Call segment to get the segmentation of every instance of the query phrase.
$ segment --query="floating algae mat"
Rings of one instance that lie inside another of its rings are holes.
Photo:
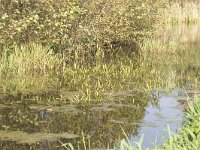
[[[35,110],[40,111],[59,112],[63,113],[66,112],[73,113],[77,113],[80,111],[72,105],[60,106],[59,108],[59,106],[45,105],[47,106],[43,105],[30,105],[30,107],[28,108]]]
[[[6,140],[15,141],[19,144],[32,144],[37,143],[43,141],[55,141],[61,138],[69,139],[73,139],[78,137],[78,136],[73,134],[67,133],[53,134],[55,133],[41,133],[43,132],[33,133],[29,134],[24,132],[18,131],[0,131],[0,136],[1,140]]]

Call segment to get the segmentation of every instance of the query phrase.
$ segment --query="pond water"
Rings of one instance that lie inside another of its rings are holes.
[[[33,98],[9,99],[1,99],[0,108],[0,149],[7,150],[19,150],[36,149],[40,150],[55,149],[64,149],[59,142],[66,143],[72,143],[75,147],[75,149],[83,149],[83,145],[82,138],[86,142],[86,146],[90,145],[90,147],[104,149],[109,146],[112,147],[117,144],[126,137],[124,133],[128,136],[129,142],[132,145],[144,135],[143,144],[142,143],[143,148],[148,147],[152,147],[156,144],[161,144],[168,139],[168,135],[167,126],[169,126],[172,132],[178,133],[178,128],[183,124],[184,108],[183,104],[186,99],[186,93],[192,95],[195,93],[186,85],[185,89],[176,88],[170,92],[147,91],[143,90],[131,90],[111,92],[112,101],[106,101],[96,104],[90,104],[89,106],[68,104],[56,105],[48,103],[44,104],[38,104]],[[171,27],[162,33],[160,40],[163,42],[172,41],[185,45],[194,49],[198,49],[198,40],[200,28],[198,25],[192,25],[190,26],[179,26]],[[198,74],[198,59],[195,52],[194,59],[194,63],[192,65]],[[71,91],[67,91],[69,96],[73,95],[77,92]]]
[[[134,143],[134,141],[139,141],[142,136],[143,136],[143,145],[142,143],[143,148],[149,147],[153,147],[160,144],[165,142],[169,136],[169,132],[167,127],[169,127],[171,132],[176,133],[178,132],[178,128],[182,125],[184,113],[183,115],[183,109],[180,102],[177,98],[178,97],[179,97],[181,93],[177,91],[174,91],[167,94],[161,94],[161,95],[156,106],[151,105],[150,103],[146,109],[146,112],[138,134],[136,135],[138,136],[130,135],[130,143]]]
[[[112,145],[118,140],[125,138],[122,129],[129,135],[130,141],[137,141],[143,133],[145,136],[143,146],[146,147],[148,146],[153,147],[152,142],[159,144],[167,138],[166,126],[169,125],[172,131],[176,132],[178,127],[181,125],[183,118],[183,109],[180,102],[177,101],[177,97],[180,96],[180,92],[175,91],[168,94],[160,94],[158,99],[154,104],[150,103],[146,106],[141,106],[143,105],[133,103],[133,99],[140,99],[141,101],[149,97],[143,92],[130,91],[128,92],[122,92],[114,93],[116,99],[125,99],[124,103],[114,102],[106,103],[102,103],[85,108],[77,107],[71,105],[61,106],[63,107],[48,105],[42,105],[27,103],[20,103],[9,105],[1,105],[0,109],[1,119],[1,129],[0,133],[1,141],[1,149],[27,149],[29,146],[34,149],[52,149],[52,147],[60,146],[56,141],[62,138],[66,142],[72,142],[76,140],[68,140],[70,139],[77,139],[76,135],[80,135],[82,131],[87,135],[89,135],[91,140],[91,146],[98,148],[104,148],[108,144]],[[162,141],[159,137],[163,137]],[[61,147],[57,147],[58,150]]]

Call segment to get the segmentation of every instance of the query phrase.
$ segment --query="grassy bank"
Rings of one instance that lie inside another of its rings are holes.
[[[125,90],[124,86],[131,90],[133,85],[123,85],[134,80],[136,89],[144,89],[147,91],[154,88],[159,88],[169,84],[167,80],[166,84],[162,79],[165,74],[164,68],[170,61],[172,66],[181,62],[181,66],[185,67],[193,60],[187,60],[189,56],[180,55],[179,49],[177,44],[171,42],[166,45],[154,39],[149,39],[150,35],[154,34],[155,28],[160,18],[159,13],[165,8],[170,22],[194,22],[189,20],[198,20],[199,15],[189,11],[198,12],[199,3],[190,2],[183,5],[179,3],[174,3],[168,6],[158,0],[153,2],[136,0],[134,2],[115,0],[110,3],[106,1],[102,3],[99,1],[95,2],[89,1],[88,5],[81,1],[67,2],[62,0],[56,5],[51,1],[44,2],[34,1],[14,1],[16,2],[2,1],[0,4],[0,14],[2,14],[0,26],[0,43],[1,47],[0,68],[0,77],[1,81],[0,92],[4,95],[21,95],[18,93],[31,93],[36,96],[38,91],[42,91],[46,93],[53,91],[59,92],[61,89],[78,91],[80,94],[76,99],[88,99],[85,101],[90,101],[93,99],[100,101],[105,98],[100,95],[106,91]],[[135,56],[133,52],[138,53],[139,50],[139,55]],[[154,67],[162,68],[162,72]],[[81,94],[85,98],[79,98]],[[167,60],[162,62],[163,57]],[[186,15],[195,15],[191,17]],[[61,97],[62,93],[57,96]],[[118,79],[120,83],[116,82]]]
[[[136,0],[134,2],[115,0],[108,4],[107,0],[101,3],[100,1],[95,2],[89,1],[87,5],[81,1],[61,1],[56,5],[51,1],[44,2],[34,1],[19,1],[14,2],[2,1],[0,5],[0,14],[2,14],[0,28],[1,61],[0,68],[0,91],[4,97],[9,96],[19,97],[24,94],[33,96],[48,93],[58,93],[55,97],[66,102],[81,102],[85,101],[89,102],[94,100],[99,101],[105,99],[105,93],[116,91],[133,89],[149,91],[152,89],[159,88],[166,86],[171,87],[170,82],[162,80],[167,78],[166,75],[165,67],[172,68],[172,66],[182,62],[183,68],[187,66],[186,62],[188,62],[186,57],[182,58],[178,51],[178,46],[172,42],[167,45],[149,37],[154,35],[155,28],[160,18],[158,14],[162,11],[164,6],[168,11],[166,4],[158,0],[153,2]],[[71,99],[65,99],[62,90],[66,90],[78,91],[78,95]],[[173,68],[169,74],[174,74]],[[171,5],[170,9],[177,9]],[[160,61],[165,57],[166,61]],[[133,54],[137,52],[137,57]],[[154,69],[156,67],[161,69]],[[166,66],[170,63],[170,66]]]
[[[154,89],[161,89],[164,87],[171,89],[177,86],[181,86],[185,83],[184,79],[187,79],[188,84],[193,83],[197,81],[196,73],[198,72],[198,68],[192,70],[190,64],[197,64],[197,68],[199,66],[198,59],[193,59],[189,56],[196,56],[196,49],[191,49],[189,53],[186,53],[187,49],[184,48],[175,43],[171,42],[167,44],[154,40],[147,39],[141,46],[142,48],[142,53],[140,56],[132,54],[132,56],[120,53],[111,59],[104,58],[104,52],[100,51],[97,53],[95,59],[85,64],[80,62],[82,59],[77,56],[76,53],[71,55],[72,61],[68,61],[64,53],[55,53],[51,48],[42,46],[37,44],[31,44],[24,46],[14,46],[14,52],[9,49],[5,49],[0,59],[1,62],[0,67],[0,90],[2,98],[9,98],[10,96],[18,99],[23,95],[37,96],[48,95],[54,96],[53,101],[60,103],[83,103],[98,102],[109,99],[113,92],[118,91],[137,90],[150,91]],[[70,98],[65,95],[65,91],[74,91],[78,92],[75,96]]]
[[[68,90],[77,91],[80,93],[72,101],[87,101],[95,100],[99,101],[105,98],[101,96],[105,91],[124,90],[124,84],[129,80],[138,80],[136,89],[148,89],[154,84],[159,87],[158,81],[152,82],[153,75],[157,76],[160,72],[153,71],[152,76],[147,75],[150,70],[155,70],[152,68],[146,68],[152,64],[139,64],[142,59],[136,61],[133,54],[140,53],[140,45],[146,38],[150,37],[154,34],[155,26],[161,16],[158,15],[164,3],[159,0],[153,2],[137,0],[134,1],[130,0],[123,1],[119,0],[107,1],[96,1],[68,0],[70,1],[61,0],[57,3],[51,0],[43,1],[22,0],[12,1],[7,1],[3,0],[0,4],[0,46],[1,58],[0,77],[1,81],[0,91],[5,98],[5,95],[19,97],[23,94],[39,95],[43,93],[50,93],[54,91],[59,94],[55,96],[62,100],[65,96],[59,91]],[[147,76],[144,80],[147,84],[138,85],[142,76]],[[122,58],[120,52],[124,52],[126,56]],[[131,85],[127,85],[127,90]],[[156,79],[161,80],[159,77]]]

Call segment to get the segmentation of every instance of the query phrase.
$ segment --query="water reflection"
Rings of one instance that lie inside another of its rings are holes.
[[[178,127],[181,125],[183,117],[183,109],[181,109],[181,103],[178,102],[177,97],[183,96],[181,92],[176,91],[168,95],[164,94],[159,94],[159,99],[154,103],[150,100],[153,96],[143,92],[128,91],[130,92],[121,92],[113,93],[114,99],[112,102],[107,103],[105,102],[87,107],[82,106],[76,107],[72,105],[60,106],[29,104],[18,104],[18,106],[14,108],[7,107],[4,105],[0,110],[1,117],[0,136],[2,140],[1,145],[1,149],[14,149],[18,150],[33,149],[59,149],[60,143],[56,142],[56,137],[61,137],[63,142],[70,142],[77,146],[81,137],[82,131],[91,138],[91,147],[98,148],[105,148],[108,144],[112,147],[125,137],[122,128],[129,136],[131,141],[137,141],[143,133],[145,138],[144,137],[143,147],[153,147],[152,143],[157,139],[156,144],[159,144],[166,140],[168,136],[166,131],[164,130],[168,124],[173,131],[176,132]],[[80,137],[78,138],[68,136],[64,137],[61,135],[65,132],[72,133]],[[51,138],[45,136],[46,133],[52,133]],[[41,133],[40,140],[36,135]],[[23,138],[28,139],[29,142],[26,142]],[[20,131],[20,134],[16,134],[16,131]],[[4,130],[8,130],[8,135]],[[159,138],[163,136],[163,140]],[[38,142],[35,142],[36,138]]]
[[[174,92],[167,94],[169,95],[164,95],[160,97],[159,102],[157,107],[154,106],[150,104],[149,105],[146,109],[146,113],[141,127],[139,130],[139,134],[136,136],[130,135],[130,141],[138,141],[144,134],[143,147],[143,148],[148,147],[152,147],[156,144],[158,145],[165,142],[168,138],[169,137],[168,133],[167,126],[169,126],[172,132],[177,133],[178,129],[181,125],[183,121],[183,109],[181,109],[181,105],[180,104],[177,100],[177,96],[179,96],[179,92],[178,91],[174,91]],[[147,123],[152,123],[155,125],[153,126],[148,126],[144,125]],[[130,142],[133,143],[135,142]]]
[[[24,133],[30,133],[30,136],[33,136],[36,132],[47,133],[57,133],[57,134],[65,132],[76,134],[81,137],[82,130],[86,134],[90,136],[91,140],[91,147],[97,147],[104,148],[108,145],[113,146],[120,140],[124,137],[121,127],[128,133],[131,133],[135,135],[138,133],[139,122],[140,123],[144,117],[145,113],[144,109],[146,106],[149,99],[149,95],[142,92],[137,92],[133,91],[128,94],[125,92],[120,92],[113,97],[114,100],[110,103],[101,103],[96,105],[92,105],[88,107],[81,106],[77,107],[71,105],[61,106],[63,107],[49,105],[25,104],[18,104],[17,108],[2,107],[0,110],[1,118],[0,123],[1,121],[0,130],[17,131],[21,131]],[[9,147],[5,143],[9,142],[6,136],[0,135],[2,139],[2,146]],[[15,149],[22,149],[21,145],[16,143],[16,146],[13,142],[9,145],[15,146]],[[76,140],[72,140],[72,143],[77,144]],[[51,144],[47,144],[47,148],[50,145],[51,149],[53,149]],[[14,135],[12,141],[18,141],[16,140]],[[35,146],[34,144],[30,144],[31,148]],[[119,123],[114,121],[122,121]],[[23,136],[28,135],[29,134],[24,134]],[[133,103],[133,99],[135,100]],[[6,147],[2,147],[3,149]],[[130,124],[135,123],[137,124]],[[122,102],[123,100],[124,104]]]

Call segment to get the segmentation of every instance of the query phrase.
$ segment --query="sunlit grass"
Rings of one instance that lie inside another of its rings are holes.
[[[9,49],[5,49],[1,56],[0,73],[0,87],[1,93],[8,93],[12,95],[12,93],[34,93],[35,96],[39,90],[47,93],[53,91],[51,90],[57,91],[56,99],[64,102],[77,103],[85,103],[98,102],[106,100],[112,100],[112,97],[110,93],[118,91],[142,90],[148,92],[155,89],[159,90],[165,87],[172,89],[176,86],[179,86],[179,82],[185,77],[176,70],[177,65],[181,72],[187,69],[188,65],[194,61],[184,52],[184,47],[180,47],[179,45],[172,42],[165,44],[158,40],[154,39],[150,39],[141,44],[141,53],[140,57],[132,56],[118,56],[110,61],[103,61],[103,53],[100,53],[96,60],[94,59],[93,65],[83,65],[83,63],[75,60],[68,63],[66,60],[67,55],[57,54],[47,47],[43,47],[39,45],[34,44],[18,47],[16,45],[14,52],[10,52]],[[66,99],[64,94],[58,91],[63,89],[70,91],[77,91],[78,94],[69,99]],[[189,76],[192,83],[195,78],[192,72]]]
[[[63,63],[62,58],[59,54],[54,54],[53,51],[46,47],[46,48],[36,44],[30,44],[28,45],[19,47],[17,46],[14,47],[14,51],[10,53],[10,49],[6,48],[5,47],[4,51],[1,56],[0,63],[0,74],[1,92],[5,92],[3,93],[18,91],[30,88],[33,86],[37,85],[39,87],[43,87],[51,84],[47,83],[49,82],[54,83],[52,80],[54,79],[51,77],[60,72],[61,72]]]
[[[163,17],[165,20],[165,22],[172,23],[172,24],[187,23],[198,23],[200,20],[200,10],[199,12],[200,7],[200,3],[198,2],[184,2],[181,6],[181,3],[177,2],[172,2],[165,10],[164,16]]]
[[[196,96],[194,100],[194,102],[189,103],[189,107],[186,109],[185,118],[185,122],[183,126],[180,131],[180,134],[175,136],[171,137],[168,141],[164,146],[165,148],[170,150],[175,149],[181,149],[188,150],[192,149],[196,150],[199,149],[200,145],[200,116],[200,100],[199,96]]]

